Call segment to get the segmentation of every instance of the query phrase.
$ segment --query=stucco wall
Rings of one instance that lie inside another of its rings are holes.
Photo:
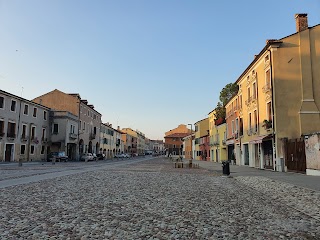
[[[316,134],[309,136],[305,141],[306,159],[306,163],[307,169],[320,170],[320,134]]]

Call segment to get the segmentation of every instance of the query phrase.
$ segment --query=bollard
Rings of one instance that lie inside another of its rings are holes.
[[[228,161],[223,161],[225,162],[222,162],[223,175],[225,175],[229,176],[230,174],[230,166]]]

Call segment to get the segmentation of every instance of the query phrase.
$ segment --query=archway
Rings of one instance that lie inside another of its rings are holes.
[[[80,155],[83,154],[84,148],[84,144],[83,139],[80,139],[79,144],[79,153]]]
[[[92,141],[89,142],[88,153],[92,153]]]

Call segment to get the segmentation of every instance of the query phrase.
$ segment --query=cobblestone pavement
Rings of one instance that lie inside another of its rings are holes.
[[[320,239],[320,224],[319,217],[315,212],[319,212],[320,193],[312,190],[300,188],[284,183],[261,177],[246,177],[226,178],[217,173],[210,172],[204,169],[174,169],[172,163],[164,159],[159,158],[130,165],[115,166],[97,171],[87,172],[29,184],[4,188],[0,190],[0,239]]]

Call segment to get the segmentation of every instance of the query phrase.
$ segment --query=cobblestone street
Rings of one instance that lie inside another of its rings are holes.
[[[0,239],[320,239],[320,192],[257,176],[240,176],[232,178],[223,177],[220,172],[210,171],[202,168],[198,169],[173,168],[172,162],[163,158],[157,158],[128,164],[114,164],[98,170],[84,172],[22,185],[8,187],[0,189],[1,206],[0,211]],[[10,175],[7,171],[6,180]]]

